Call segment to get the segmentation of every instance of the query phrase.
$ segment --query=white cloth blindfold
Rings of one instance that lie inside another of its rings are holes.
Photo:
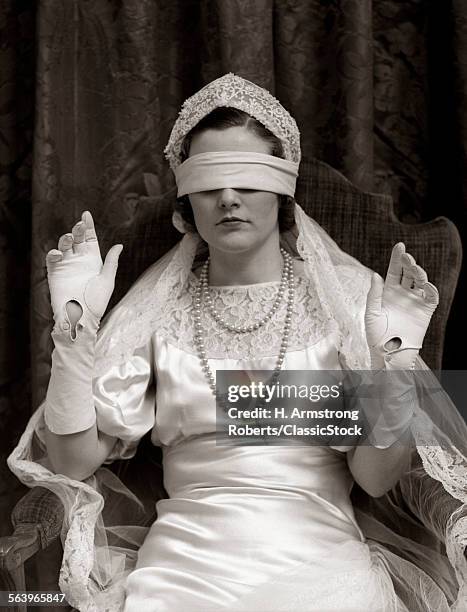
[[[231,151],[223,151],[221,152],[209,152],[197,154],[189,158],[174,170],[175,177],[178,189],[177,197],[193,193],[227,188],[250,189],[286,195],[293,197],[295,192],[299,163],[290,161],[270,155],[253,152]]]

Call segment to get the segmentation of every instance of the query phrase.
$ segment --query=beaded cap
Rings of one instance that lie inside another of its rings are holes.
[[[196,124],[213,110],[220,107],[232,107],[247,113],[259,121],[277,137],[282,142],[285,159],[299,163],[301,158],[300,141],[300,135],[296,122],[286,109],[265,89],[233,73],[229,73],[211,82],[185,101],[170,135],[169,140],[164,152],[172,170],[182,163],[181,154],[182,143],[185,137]]]

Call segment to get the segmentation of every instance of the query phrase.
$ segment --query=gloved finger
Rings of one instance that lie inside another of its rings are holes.
[[[61,252],[71,249],[73,245],[73,237],[71,233],[67,233],[60,236],[58,243],[58,250],[63,251]]]
[[[104,262],[103,267],[101,274],[110,284],[114,283],[116,273],[118,265],[119,257],[123,249],[123,245],[119,244],[120,245],[114,245],[108,252]]]
[[[85,226],[83,222],[79,221],[73,226],[72,231],[73,239],[75,244],[83,242],[85,239]]]
[[[386,282],[392,285],[399,285],[402,275],[402,268],[401,257],[405,250],[405,243],[399,242],[393,247],[389,264],[386,276]]]
[[[401,255],[401,259],[402,267],[405,268],[409,268],[412,266],[416,265],[416,260],[410,253],[406,252]]]
[[[378,274],[374,273],[371,280],[371,285],[367,295],[366,304],[366,315],[378,315],[381,313],[382,305],[382,297],[384,289],[384,283],[382,279]]]
[[[432,283],[428,282],[423,285],[424,296],[425,302],[431,305],[436,307],[439,302],[439,293],[436,287]]]
[[[63,255],[62,251],[56,249],[52,249],[47,253],[46,258],[46,265],[49,266],[62,260],[63,256]]]
[[[86,252],[85,233],[85,224],[81,221],[77,223],[72,229],[73,241],[73,248],[74,252],[79,253]]]
[[[414,280],[414,284],[417,288],[421,288],[424,284],[428,282],[428,278],[427,274],[423,268],[419,265],[414,265],[412,269]]]
[[[61,236],[58,243],[58,248],[63,254],[64,258],[70,257],[73,253],[72,249],[73,245],[73,237],[71,233],[68,233]]]
[[[411,289],[414,283],[414,279],[413,266],[416,265],[415,259],[408,253],[404,253],[401,257],[402,271],[401,286],[406,289]]]
[[[84,211],[81,218],[85,226],[85,237],[86,241],[97,241],[97,237],[94,224],[93,217],[89,211]]]
[[[82,220],[85,225],[85,233],[86,241],[88,252],[94,255],[99,258],[102,263],[99,244],[92,216],[89,211],[85,211],[82,215]]]

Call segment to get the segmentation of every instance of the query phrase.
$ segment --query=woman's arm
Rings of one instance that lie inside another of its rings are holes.
[[[393,487],[407,470],[411,454],[411,436],[410,431],[406,431],[399,440],[387,449],[381,449],[370,446],[357,446],[347,452],[347,463],[355,481],[372,497],[379,497],[383,495]]]
[[[409,467],[411,453],[414,447],[410,427],[410,423],[413,416],[415,397],[415,380],[411,372],[390,371],[390,365],[385,371],[372,373],[371,386],[364,388],[356,406],[365,416],[369,429],[365,444],[358,445],[347,452],[347,463],[356,482],[372,497],[381,497],[396,484]],[[392,340],[387,343],[390,350],[397,348]],[[368,389],[371,389],[371,397],[367,397]]]
[[[97,332],[100,321],[113,291],[118,259],[122,247],[118,245],[111,248],[103,265],[92,216],[86,211],[69,234],[62,235],[57,248],[49,252],[46,260],[50,293],[55,323],[52,335],[55,347],[52,356],[52,367],[45,405],[44,417],[46,428],[45,440],[53,471],[80,480],[87,478],[106,460],[116,442],[116,438],[98,432],[93,393],[93,373]]]
[[[55,413],[53,422],[59,427],[67,429],[79,428],[80,420],[88,417],[84,414],[87,410],[93,423],[89,428],[73,433],[53,433],[46,424],[45,431],[45,440],[48,453],[54,472],[65,475],[75,480],[83,480],[93,474],[102,464],[109,455],[117,439],[98,431],[93,407],[92,376],[95,348],[95,334],[81,329],[80,336],[71,342],[69,333],[61,334],[53,333],[55,347],[52,359],[52,374],[49,384],[48,397],[68,405],[58,407],[64,422],[60,423]],[[76,334],[76,326],[82,314],[81,307],[74,302],[66,306],[72,333]],[[51,389],[53,385],[61,387],[57,390]]]
[[[82,393],[76,392],[76,361],[68,360],[69,376],[62,370],[65,379],[69,377],[68,396],[62,403],[64,419],[58,422],[59,429],[53,430],[57,422],[53,421],[48,429],[46,440],[49,455],[54,471],[62,473],[72,478],[81,480],[91,475],[104,461],[130,457],[134,454],[138,441],[155,425],[155,386],[153,382],[154,346],[151,338],[145,344],[137,348],[125,362],[112,366],[96,378],[92,379],[92,374],[78,382]],[[80,415],[82,411],[90,413],[91,418],[80,423]],[[77,422],[79,426],[75,427],[71,421],[74,414],[78,414]]]
[[[375,446],[359,445],[347,453],[348,466],[355,480],[366,492],[375,497],[381,496],[393,487],[408,468],[413,446],[409,424],[413,411],[410,404],[414,378],[409,375],[405,377],[403,373],[412,371],[432,315],[437,306],[439,298],[437,290],[428,280],[426,273],[405,250],[404,243],[399,243],[393,248],[385,282],[377,275],[373,275],[370,289],[368,293],[364,319],[366,336],[370,352],[372,370],[380,371],[399,370],[392,378],[386,377],[381,384],[374,377],[375,397],[381,401],[368,404],[370,412],[377,412],[382,404],[384,414],[374,414],[369,417],[383,417],[383,430],[377,424],[372,433],[376,434]],[[386,438],[388,431],[395,440],[379,444],[378,437]],[[402,388],[405,393],[401,392],[399,399],[396,392]]]
[[[46,426],[45,431],[45,440],[53,471],[67,476],[75,480],[84,480],[95,472],[104,462],[110,454],[116,442],[116,438],[98,431],[96,424],[87,430],[77,433],[60,435],[52,433]]]

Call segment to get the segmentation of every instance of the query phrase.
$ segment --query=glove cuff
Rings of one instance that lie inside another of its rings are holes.
[[[401,371],[389,372],[382,369],[378,372],[369,372],[364,374],[360,384],[352,389],[353,404],[358,410],[365,423],[366,435],[363,440],[362,444],[368,444],[379,449],[387,449],[400,439],[410,426],[418,404],[418,397],[413,372]]]
[[[379,449],[387,449],[400,439],[411,425],[418,403],[417,391],[413,374],[405,371],[386,371],[375,374],[374,385],[376,395],[375,399],[379,406],[379,417],[369,434],[368,439],[371,445]]]
[[[77,331],[75,338],[71,338],[71,331],[67,329],[61,330],[53,329],[52,336],[55,346],[52,356],[52,370],[46,397],[44,416],[46,425],[52,433],[61,435],[81,432],[93,426],[96,421],[92,384],[95,353],[96,332],[83,324]]]

